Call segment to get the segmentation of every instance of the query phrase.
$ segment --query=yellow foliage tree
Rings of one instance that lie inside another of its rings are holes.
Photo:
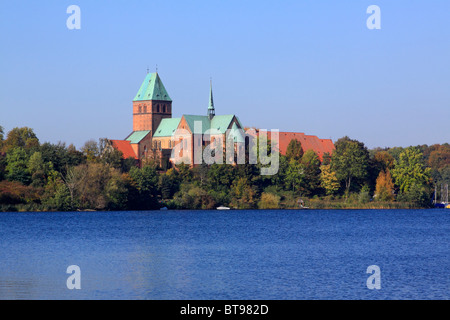
[[[319,168],[321,169],[320,180],[320,186],[326,191],[327,195],[331,195],[338,191],[340,187],[340,184],[335,172],[331,170],[331,166],[329,165],[323,165]]]
[[[376,184],[375,197],[377,201],[393,201],[394,199],[394,184],[389,170],[387,168],[386,171],[382,170],[380,172],[376,180]]]

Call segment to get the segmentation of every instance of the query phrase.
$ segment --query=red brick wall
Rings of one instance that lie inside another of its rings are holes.
[[[133,101],[133,131],[151,130],[153,134],[163,118],[172,118],[172,107],[171,102],[165,101],[156,101],[150,100],[148,101]]]

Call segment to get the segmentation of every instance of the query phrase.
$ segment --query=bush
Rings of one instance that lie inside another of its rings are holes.
[[[274,194],[270,193],[263,192],[261,196],[261,199],[258,204],[258,208],[261,209],[278,209],[279,207],[280,201],[280,197]]]

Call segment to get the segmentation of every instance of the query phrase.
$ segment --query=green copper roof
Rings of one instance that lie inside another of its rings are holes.
[[[134,101],[156,100],[165,101],[172,101],[167,92],[158,74],[159,73],[148,73],[145,78],[138,92],[133,100]]]
[[[173,135],[178,126],[180,121],[181,121],[181,118],[164,118],[160,123],[153,136],[154,137],[168,137]]]
[[[151,131],[147,130],[143,131],[135,131],[126,138],[125,140],[130,141],[130,143],[135,144],[139,143],[139,142],[147,136]]]
[[[210,121],[208,117],[209,116],[189,115],[183,115],[191,131],[195,134],[203,134],[204,132],[210,128]],[[198,129],[200,128],[195,128],[195,122],[201,122],[201,128],[200,132]]]
[[[216,116],[210,121],[208,116],[187,115],[183,115],[191,131],[195,134],[203,134],[209,129],[214,129],[218,131],[223,134],[225,134],[233,119],[235,115],[222,115]],[[197,121],[201,122],[201,132],[194,132],[195,124],[196,120]]]
[[[212,83],[210,83],[210,88],[209,103],[208,109],[210,110],[214,110],[215,109],[214,106],[213,96],[212,89]]]
[[[238,128],[235,122],[234,122],[230,131],[230,137],[232,137],[234,142],[240,143],[244,143],[245,141],[243,129]]]
[[[211,129],[215,129],[224,134],[228,128],[230,124],[233,119],[234,115],[217,115],[219,116],[214,116],[214,117],[211,121]]]

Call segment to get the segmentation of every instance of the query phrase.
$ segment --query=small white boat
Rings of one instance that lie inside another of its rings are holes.
[[[223,206],[219,206],[218,208],[217,206],[217,210],[230,210],[230,208],[228,207]]]

